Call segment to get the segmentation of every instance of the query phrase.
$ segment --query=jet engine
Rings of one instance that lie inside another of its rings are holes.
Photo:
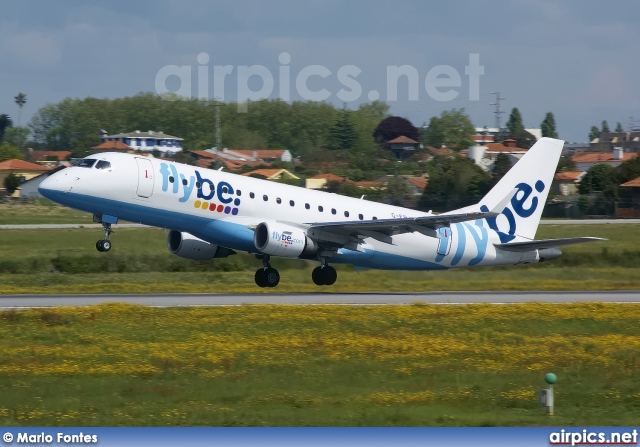
[[[254,234],[254,246],[261,252],[269,255],[293,258],[300,257],[310,257],[318,251],[317,245],[312,239],[307,236],[305,231],[299,228],[277,222],[263,222],[257,225]]]
[[[183,258],[200,261],[226,257],[235,253],[233,250],[213,244],[200,239],[188,233],[171,230],[168,235],[167,240],[167,246],[169,251],[175,255]]]

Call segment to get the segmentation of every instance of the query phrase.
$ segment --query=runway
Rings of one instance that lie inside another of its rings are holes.
[[[176,294],[154,295],[0,295],[0,309],[63,306],[85,306],[111,302],[115,302],[157,307],[194,306],[220,306],[254,304],[324,305],[330,304],[339,305],[378,305],[422,303],[439,304],[457,304],[488,303],[503,304],[533,302],[560,303],[593,302],[640,303],[640,291],[596,291],[592,292],[572,291],[566,292],[439,292],[417,293],[331,293],[267,294]]]

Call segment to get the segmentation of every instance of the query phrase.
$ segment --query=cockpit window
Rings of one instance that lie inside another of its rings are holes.
[[[103,160],[99,160],[101,161],[98,161],[95,167],[97,169],[103,169],[101,170],[111,169],[111,165],[110,162]]]
[[[95,163],[98,160],[94,159],[81,159],[73,165],[77,167],[92,168]]]

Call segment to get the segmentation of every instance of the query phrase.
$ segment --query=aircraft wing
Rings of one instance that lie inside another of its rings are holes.
[[[498,244],[494,244],[495,247],[506,251],[517,252],[525,252],[537,249],[557,248],[558,247],[576,244],[599,241],[606,240],[608,239],[593,237],[577,237],[575,238],[563,238],[543,240],[538,240],[521,242]]]
[[[479,212],[473,213],[422,216],[413,218],[400,218],[356,221],[309,223],[308,235],[321,240],[332,240],[330,235],[343,236],[359,239],[369,237],[387,243],[391,243],[391,236],[409,232],[418,232],[431,237],[438,237],[437,228],[447,227],[454,223],[496,217],[500,214],[496,212]]]

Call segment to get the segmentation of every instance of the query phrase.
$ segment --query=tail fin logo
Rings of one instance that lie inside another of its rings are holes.
[[[507,219],[509,227],[506,233],[498,227],[497,218],[490,218],[486,219],[490,228],[498,233],[501,243],[505,243],[515,239],[517,227],[516,220],[514,213],[522,218],[527,218],[534,214],[540,202],[537,196],[532,197],[527,207],[527,204],[534,190],[528,183],[520,183],[515,187],[519,190],[513,197],[510,202],[512,210],[507,207],[501,212]],[[535,190],[539,193],[543,192],[545,188],[545,183],[538,179],[535,184]],[[479,208],[483,212],[489,212],[489,208],[484,204]]]

